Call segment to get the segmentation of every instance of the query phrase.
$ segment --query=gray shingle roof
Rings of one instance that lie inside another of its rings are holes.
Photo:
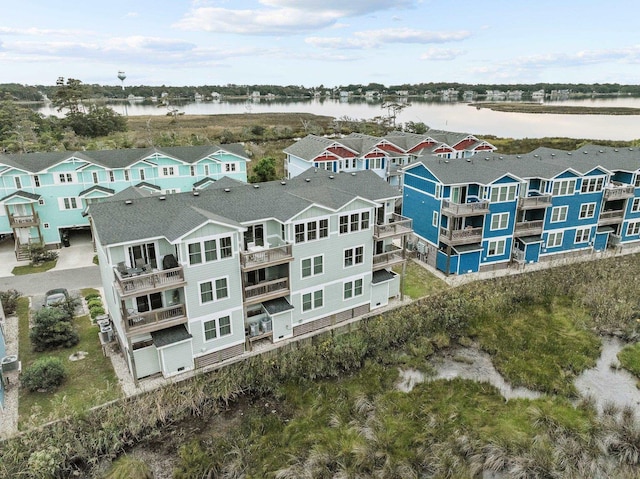
[[[192,335],[187,330],[184,324],[183,324],[151,332],[152,339],[155,346],[158,348],[162,347],[188,339],[192,338]]]
[[[38,201],[41,197],[41,195],[28,192],[22,190],[18,190],[18,191],[12,193],[2,198],[0,198],[0,201],[5,201],[13,197],[17,197],[17,196],[29,199],[33,201]]]
[[[255,184],[249,184],[223,178],[195,195],[191,192],[166,195],[155,194],[145,198],[132,196],[131,190],[117,194],[107,200],[90,205],[89,212],[102,244],[111,244],[155,237],[164,237],[173,242],[207,221],[214,220],[233,227],[270,218],[286,222],[311,205],[316,204],[335,210],[343,206],[358,197],[373,201],[399,197],[401,194],[397,187],[391,186],[371,171],[362,171],[353,176],[347,173],[334,174],[311,169],[298,177],[282,182],[278,181]],[[123,198],[132,200],[129,205]]]

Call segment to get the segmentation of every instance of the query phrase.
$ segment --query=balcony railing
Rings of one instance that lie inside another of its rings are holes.
[[[614,210],[610,211],[601,211],[598,220],[598,225],[602,225],[619,223],[624,217],[624,210]]]
[[[395,247],[393,250],[384,253],[373,255],[373,270],[383,269],[403,262],[405,259],[402,248]]]
[[[184,303],[144,312],[126,311],[122,313],[126,332],[132,332],[153,331],[153,330],[167,327],[183,323],[187,321],[186,311]]]
[[[483,231],[483,227],[470,227],[459,230],[451,230],[441,227],[440,230],[440,240],[450,245],[469,244],[476,243],[482,239]]]
[[[163,289],[180,286],[185,283],[183,266],[180,266],[175,268],[134,275],[123,276],[118,270],[114,268],[115,276],[117,285],[122,295],[124,296],[136,294],[145,291],[157,289]]]
[[[516,248],[512,250],[512,257],[514,261],[520,262],[524,262],[525,260],[525,251]]]
[[[542,234],[543,230],[543,220],[537,220],[533,221],[529,221],[519,222],[515,224],[515,233],[518,235],[531,235]]]
[[[19,228],[24,227],[39,226],[40,222],[38,213],[34,213],[29,215],[15,215],[9,214],[9,222],[11,228]]]
[[[409,234],[413,231],[412,226],[412,220],[399,214],[393,213],[388,223],[384,224],[378,224],[374,225],[374,237],[378,239],[401,235]]]
[[[442,213],[448,216],[468,216],[488,214],[490,212],[489,207],[489,202],[486,200],[468,203],[454,203],[449,200],[443,200],[442,207]]]
[[[606,201],[618,199],[622,199],[634,197],[635,193],[635,189],[634,186],[615,183],[613,183],[604,187],[604,200]]]
[[[552,202],[552,198],[551,195],[540,195],[538,196],[520,197],[518,200],[518,208],[523,209],[527,209],[544,208],[550,206]]]
[[[247,286],[244,289],[245,302],[250,302],[252,303],[264,301],[280,297],[289,293],[289,278],[279,278],[279,279],[262,282],[255,285]]]
[[[240,253],[241,268],[246,269],[251,269],[265,267],[270,265],[284,262],[293,259],[292,252],[292,247],[289,243],[284,245],[266,249],[259,249],[259,247],[255,247],[250,251],[244,251]]]

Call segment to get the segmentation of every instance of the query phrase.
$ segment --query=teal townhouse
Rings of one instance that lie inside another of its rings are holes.
[[[421,258],[447,274],[462,274],[504,268],[514,263],[527,264],[574,255],[586,255],[612,248],[622,248],[640,245],[640,149],[603,147],[596,145],[587,145],[575,151],[541,148],[524,155],[476,155],[470,158],[450,159],[424,157],[404,169],[402,214],[412,219],[416,237],[411,246]]]
[[[394,205],[402,194],[372,172],[334,173],[311,169],[294,179],[254,184],[224,178],[201,190],[169,195],[151,193],[140,187],[130,187],[106,201],[90,205],[89,210],[111,327],[135,379],[161,374],[166,377],[214,364],[252,350],[257,341],[275,343],[338,324],[388,304],[389,299],[399,295],[401,275],[391,269],[405,264],[405,238],[412,232],[411,221],[394,212]]]
[[[340,139],[331,139],[313,135],[309,135],[285,149],[285,169],[289,178],[293,178],[312,167],[336,173],[370,170],[393,185],[400,185],[401,179],[400,168],[410,164],[426,154],[448,159],[469,157],[479,152],[493,152],[496,148],[487,142],[465,133],[457,133],[434,130],[430,130],[424,134],[416,134],[399,131],[394,131],[383,137],[377,137],[354,132]]]
[[[13,234],[17,259],[29,259],[29,245],[37,244],[49,247],[60,247],[64,233],[70,229],[89,228],[89,223],[83,212],[89,204],[103,200],[135,184],[152,192],[167,194],[200,189],[224,176],[243,181],[247,181],[246,164],[249,160],[241,144],[202,146],[40,153],[0,155],[0,237]]]

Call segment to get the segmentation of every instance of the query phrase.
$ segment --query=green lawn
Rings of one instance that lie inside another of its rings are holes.
[[[640,343],[635,343],[626,346],[619,352],[617,356],[623,368],[627,370],[640,379]]]
[[[38,357],[53,356],[62,359],[68,371],[68,379],[55,393],[31,393],[24,389],[20,389],[19,404],[19,425],[22,429],[27,423],[33,421],[37,424],[63,415],[68,408],[74,411],[81,411],[121,396],[120,388],[109,359],[103,355],[98,335],[99,327],[91,323],[89,316],[75,317],[74,322],[80,337],[80,343],[72,348],[41,352],[32,351],[29,335],[29,307],[27,298],[20,298],[17,311],[19,322],[19,354],[23,370],[29,367]],[[69,356],[78,350],[89,353],[84,359],[76,361],[69,360]],[[33,419],[29,419],[35,406],[39,414]]]
[[[447,284],[432,274],[426,269],[412,261],[407,261],[406,268],[406,274],[404,284],[404,293],[412,299],[417,299],[440,291],[449,287]],[[402,268],[394,268],[395,272],[400,273]]]
[[[55,267],[58,260],[50,260],[42,263],[36,266],[29,265],[19,266],[14,267],[11,274],[18,275],[24,275],[28,274],[45,272]]]

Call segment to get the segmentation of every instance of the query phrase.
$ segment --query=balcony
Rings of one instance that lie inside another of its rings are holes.
[[[441,227],[440,230],[440,241],[441,241],[452,246],[463,244],[472,244],[481,241],[483,234],[483,227],[469,227],[459,230],[451,230]]]
[[[512,259],[517,262],[522,263],[526,262],[525,261],[525,251],[516,248],[512,250]]]
[[[613,210],[609,211],[602,211],[599,216],[597,224],[600,226],[620,223],[624,217],[624,210]]]
[[[399,264],[405,261],[406,259],[403,253],[403,249],[398,247],[394,247],[391,250],[384,253],[373,255],[373,269],[374,271],[394,266],[394,265]]]
[[[123,311],[123,320],[126,333],[141,334],[173,326],[187,322],[186,309],[184,304],[179,304],[144,312],[138,312],[131,310]]]
[[[399,214],[393,213],[388,223],[384,224],[378,224],[374,225],[374,238],[380,240],[380,239],[412,233],[412,220]]]
[[[619,199],[624,199],[631,198],[635,196],[635,190],[634,186],[630,185],[626,185],[621,183],[613,182],[606,186],[603,191],[604,193],[604,200],[607,201]]]
[[[518,208],[525,210],[530,209],[545,208],[551,205],[552,201],[551,195],[535,195],[537,196],[519,197],[518,200]]]
[[[14,215],[10,214],[8,215],[10,227],[13,228],[19,228],[37,226],[40,224],[39,216],[37,212],[29,215]]]
[[[288,244],[277,246],[278,247],[267,248],[256,246],[252,247],[249,251],[240,252],[240,256],[241,268],[246,271],[249,270],[263,268],[291,261],[293,260],[292,251],[292,246]]]
[[[154,271],[150,273],[135,274],[125,276],[114,267],[117,288],[121,296],[125,297],[155,290],[169,289],[179,287],[186,284],[183,267],[179,267],[163,270]]]
[[[443,200],[442,207],[442,214],[447,216],[460,217],[480,215],[490,214],[489,206],[489,202],[485,200],[468,203],[454,203],[448,200]]]
[[[254,304],[285,296],[289,294],[289,278],[280,278],[278,279],[261,282],[257,284],[244,287],[244,302],[247,304]]]
[[[543,220],[537,220],[533,221],[516,222],[515,227],[514,232],[516,236],[541,235],[543,231]]]

